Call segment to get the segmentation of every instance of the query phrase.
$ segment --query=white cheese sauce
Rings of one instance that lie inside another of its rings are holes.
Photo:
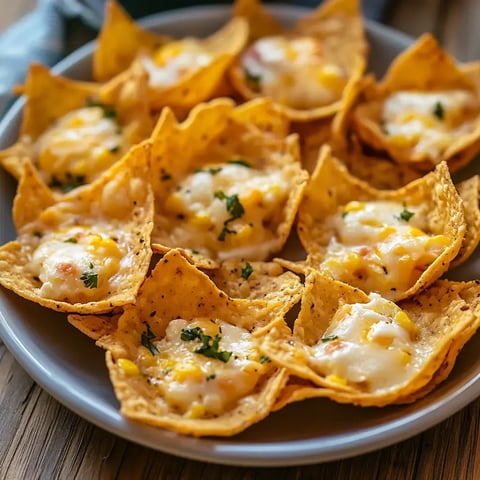
[[[273,98],[280,103],[296,108],[307,109],[329,104],[340,98],[347,80],[344,70],[333,63],[326,62],[322,52],[321,42],[309,37],[287,37],[278,36],[260,38],[241,56],[241,65],[245,73],[247,82],[253,89]]]
[[[398,202],[385,201],[369,202],[357,202],[353,201],[341,208],[340,212],[326,219],[326,225],[331,227],[335,233],[327,248],[324,261],[320,265],[321,270],[331,275],[336,279],[360,288],[367,292],[377,291],[387,298],[394,298],[400,293],[411,287],[421,275],[449,244],[447,236],[429,234],[425,217],[418,207],[406,206]]]

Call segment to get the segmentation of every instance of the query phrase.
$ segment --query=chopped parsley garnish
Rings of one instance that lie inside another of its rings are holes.
[[[344,211],[344,213],[343,211],[341,215],[343,219],[344,218],[348,215],[349,212],[348,211]]]
[[[76,238],[71,237],[69,238],[65,240],[64,239],[64,243],[70,243],[74,244],[78,243]]]
[[[253,268],[249,262],[246,262],[245,266],[242,268],[241,273],[241,277],[246,280],[248,279],[253,272]]]
[[[330,336],[322,337],[321,339],[322,343],[326,343],[338,339],[338,336],[336,335],[332,335]]]
[[[194,352],[205,356],[211,358],[217,359],[225,363],[228,361],[232,354],[232,352],[225,351],[221,351],[218,349],[221,338],[218,334],[213,338],[209,335],[205,335],[200,327],[190,328],[182,329],[181,334],[181,340],[186,341],[193,341],[197,339],[203,343],[199,347],[194,350]]]
[[[212,373],[214,374],[209,374],[206,378],[207,381],[210,381],[215,379],[216,378],[216,374]]]
[[[233,159],[228,161],[229,164],[233,164],[245,167],[246,168],[252,168],[252,165],[247,161],[243,159]]]
[[[98,107],[102,109],[104,114],[105,118],[112,119],[116,119],[117,115],[117,113],[115,109],[109,105],[96,101],[92,100],[88,100],[90,101],[87,101],[87,107]]]
[[[197,168],[195,171],[195,173],[208,173],[212,175],[216,175],[218,173],[222,170],[222,167],[208,167],[204,169],[202,168]]]
[[[400,214],[397,218],[406,222],[408,222],[415,214],[415,213],[408,210],[404,207],[403,211]]]
[[[224,241],[227,234],[236,234],[237,232],[228,228],[228,225],[233,221],[241,217],[245,212],[244,208],[240,202],[237,193],[227,197],[223,191],[218,191],[214,193],[214,197],[220,200],[225,200],[227,212],[231,215],[228,219],[224,221],[224,225],[222,230],[217,238],[220,241]]]
[[[440,102],[436,102],[433,112],[433,113],[438,119],[443,120],[444,118],[444,108],[442,103]]]
[[[200,253],[199,250],[195,249],[191,249],[192,254],[194,254],[198,255]]]
[[[40,231],[37,231],[33,232],[33,235],[38,238],[42,238],[43,237],[43,233]]]
[[[246,80],[257,88],[259,88],[262,80],[262,76],[259,74],[255,74],[247,69],[245,67],[244,71]]]
[[[167,181],[171,179],[172,179],[172,175],[170,173],[166,172],[164,172],[161,176],[161,181]]]
[[[76,188],[84,184],[85,182],[85,176],[81,175],[73,175],[70,173],[66,173],[66,180],[63,182],[58,179],[54,176],[53,176],[51,181],[49,185],[52,188],[57,188],[61,189],[63,193],[67,193]]]
[[[86,271],[81,274],[80,279],[84,283],[85,287],[92,289],[93,288],[97,288],[98,284],[98,275],[97,273],[93,271],[94,266],[90,261],[89,266],[89,271]]]
[[[261,365],[262,364],[267,363],[267,362],[271,362],[271,359],[267,356],[261,356],[259,361]]]
[[[159,353],[158,350],[155,345],[150,342],[155,338],[155,334],[152,331],[148,323],[146,322],[145,321],[146,327],[146,331],[141,334],[141,341],[142,345],[150,351],[152,355],[155,355]]]
[[[112,147],[108,150],[112,153],[116,153],[120,150],[120,146],[118,145]]]

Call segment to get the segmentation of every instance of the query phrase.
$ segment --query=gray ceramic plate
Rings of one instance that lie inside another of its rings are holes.
[[[94,424],[127,439],[161,451],[189,458],[218,463],[249,466],[280,466],[323,462],[360,454],[395,443],[422,431],[451,415],[480,395],[480,339],[478,335],[467,344],[448,380],[427,397],[412,405],[379,409],[344,406],[325,400],[311,400],[288,406],[241,434],[229,439],[192,438],[128,421],[122,417],[108,378],[103,352],[67,323],[65,316],[42,308],[19,298],[10,292],[0,289],[0,336],[22,366],[40,385],[64,405]],[[188,9],[150,17],[145,25],[176,36],[208,34],[223,24],[230,14],[227,7],[212,6]],[[371,52],[370,70],[381,74],[394,56],[409,44],[409,38],[379,25],[368,24]],[[11,218],[11,209],[15,188],[14,181],[1,170],[0,175],[0,244],[16,238]],[[92,45],[87,45],[60,63],[55,70],[68,76],[81,79],[89,79]],[[18,101],[0,124],[0,148],[4,148],[15,141],[21,116],[22,101]],[[303,14],[306,10],[285,6],[272,6],[280,20],[288,24]],[[456,279],[472,279],[480,269],[480,260],[478,255],[468,265],[454,273]]]

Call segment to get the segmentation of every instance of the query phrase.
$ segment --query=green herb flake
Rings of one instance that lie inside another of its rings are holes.
[[[199,253],[200,255],[200,251],[196,249],[191,249],[192,254],[198,255]]]
[[[117,115],[117,113],[115,109],[111,106],[97,101],[92,100],[88,100],[90,101],[87,101],[87,107],[98,107],[102,109],[104,114],[105,118],[112,119],[116,119]]]
[[[433,113],[439,120],[443,120],[444,118],[444,108],[442,103],[438,101],[439,102],[436,102],[433,112]]]
[[[195,173],[208,173],[212,175],[215,175],[222,171],[222,167],[208,167],[204,169],[202,168],[197,168],[195,171]]]
[[[227,234],[234,234],[238,233],[234,230],[231,230],[228,226],[231,222],[241,217],[245,212],[244,208],[241,203],[237,194],[235,194],[228,196],[222,191],[218,191],[214,193],[214,197],[220,200],[225,200],[227,212],[231,215],[228,219],[224,221],[224,225],[222,230],[217,238],[220,241],[224,241]]]
[[[216,335],[212,340],[212,337],[203,333],[202,329],[198,327],[182,329],[181,334],[181,339],[184,341],[190,341],[199,340],[203,343],[199,347],[194,350],[194,353],[200,354],[210,358],[217,359],[225,363],[230,359],[232,352],[224,351],[219,351],[219,343],[221,339],[220,335]]]
[[[212,373],[214,374],[208,374],[210,375],[206,376],[206,380],[209,381],[214,380],[216,378],[216,374]]]
[[[410,211],[405,208],[404,209],[397,218],[406,222],[408,222],[415,214],[415,213]]]
[[[344,218],[348,215],[349,212],[348,211],[344,211],[343,213],[342,211],[341,217]]]
[[[261,356],[259,361],[261,365],[262,364],[267,363],[267,362],[271,362],[271,359],[267,356]]]
[[[70,243],[74,244],[78,243],[76,238],[71,237],[69,238],[65,240],[64,239],[64,243]]]
[[[246,168],[252,168],[252,165],[247,161],[243,159],[233,159],[228,161],[228,164],[233,164],[245,167]]]
[[[117,145],[112,147],[108,150],[112,153],[118,153],[120,149],[120,147],[121,146]]]
[[[90,289],[97,288],[98,284],[98,275],[96,272],[92,271],[93,267],[92,263],[89,264],[90,271],[85,271],[81,274],[80,279],[84,283],[85,287],[90,288]]]
[[[245,266],[242,268],[241,272],[241,276],[243,279],[248,280],[248,279],[253,272],[254,271],[253,268],[249,262],[246,262]]]
[[[146,331],[141,334],[141,342],[143,346],[149,350],[152,355],[155,355],[159,353],[158,349],[156,347],[151,341],[155,338],[155,334],[152,331],[149,324],[145,321],[146,327]]]
[[[245,79],[246,79],[248,83],[252,84],[254,87],[259,88],[262,81],[262,76],[259,74],[255,74],[247,69],[245,67],[244,71],[245,75]]]
[[[336,335],[332,335],[330,336],[322,337],[321,339],[322,343],[325,343],[333,341],[338,339],[338,336]]]
[[[85,176],[81,175],[73,175],[70,173],[66,173],[66,180],[62,182],[54,176],[53,176],[51,181],[48,187],[61,189],[63,193],[67,193],[71,191],[80,186],[85,184]]]

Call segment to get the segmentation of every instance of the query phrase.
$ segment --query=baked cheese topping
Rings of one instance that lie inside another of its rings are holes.
[[[241,59],[241,65],[245,73],[246,81],[252,89],[272,98],[278,102],[294,108],[307,109],[329,104],[339,99],[347,82],[346,73],[338,66],[325,60],[320,42],[310,37],[297,37],[291,38],[279,36],[260,38],[243,55]]]
[[[415,341],[418,336],[419,330],[406,313],[393,303],[372,292],[369,303],[345,304],[337,311],[323,337],[311,350],[310,365],[332,382],[344,385],[351,385],[370,392],[394,388],[408,381],[414,375],[416,367],[423,357],[421,349],[415,347]]]
[[[246,330],[223,321],[202,318],[189,322],[180,318],[170,321],[163,339],[155,339],[148,325],[142,337],[143,346],[139,348],[135,362],[123,361],[118,364],[128,374],[143,374],[149,384],[155,386],[170,409],[189,418],[206,418],[220,415],[237,405],[243,397],[253,392],[260,378],[274,367],[268,358],[260,355],[250,333]]]
[[[150,76],[149,81],[151,86],[156,87],[167,87],[173,85],[186,75],[192,72],[208,65],[212,62],[213,58],[211,54],[207,52],[200,42],[194,39],[186,39],[184,40],[170,43],[160,48],[152,57],[143,57],[143,63]]]
[[[392,143],[402,148],[409,148],[413,154],[424,155],[436,162],[441,160],[440,155],[458,138],[472,131],[473,127],[471,120],[473,111],[478,112],[478,101],[472,93],[462,90],[452,90],[450,91],[427,92],[413,91],[400,91],[388,97],[384,103],[381,120],[384,132]]]
[[[428,228],[425,217],[417,207],[405,206],[398,202],[385,201],[367,202],[352,201],[346,205],[335,215],[328,218],[327,222],[336,233],[330,242],[320,268],[331,275],[336,279],[360,288],[367,292],[377,291],[387,298],[394,298],[411,287],[428,267],[442,252],[449,244],[449,239],[443,235],[433,235],[426,232]]]
[[[169,216],[169,236],[172,244],[196,250],[207,256],[222,259],[233,257],[245,257],[253,260],[263,258],[277,241],[277,226],[289,194],[291,181],[288,172],[276,169],[264,170],[257,170],[243,160],[232,160],[232,163],[205,166],[183,180],[166,200],[165,209]]]
[[[93,106],[72,111],[61,118],[38,138],[35,144],[38,165],[43,174],[45,179],[50,186],[61,188],[66,192],[80,185],[91,182],[120,158],[129,147],[128,142],[114,117],[115,113],[113,109],[99,106]]]
[[[42,297],[72,303],[95,301],[107,297],[115,287],[118,282],[118,276],[128,268],[122,249],[118,244],[118,238],[111,232],[98,226],[90,228],[78,226],[62,228],[57,231],[44,233],[40,230],[24,233],[21,242],[29,246],[29,255],[30,261],[28,266],[30,273],[42,283],[38,293]],[[26,242],[29,237],[30,243]]]

